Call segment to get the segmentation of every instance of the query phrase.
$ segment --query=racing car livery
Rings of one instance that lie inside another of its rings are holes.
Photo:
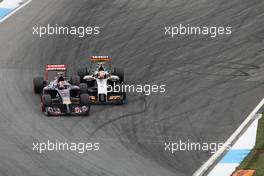
[[[112,62],[111,64],[112,59],[110,57],[106,56],[92,56],[90,61],[90,65],[89,68],[85,67],[86,68],[80,68],[78,71],[78,75],[80,76],[81,80],[82,83],[86,83],[88,88],[88,92],[90,97],[90,101],[94,104],[124,104],[126,101],[126,93],[121,90],[122,89],[116,90],[115,88],[122,85],[124,81],[124,73],[123,69],[119,68],[116,68],[112,69]]]
[[[45,72],[45,78],[41,77],[35,77],[33,81],[34,92],[41,95],[41,102],[42,110],[46,116],[53,115],[88,115],[90,108],[89,94],[87,92],[87,85],[83,83],[80,84],[80,77],[71,77],[71,83],[65,79],[67,75],[67,65],[46,65]]]

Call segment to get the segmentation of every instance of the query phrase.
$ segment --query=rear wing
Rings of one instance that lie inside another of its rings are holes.
[[[110,61],[113,59],[108,56],[92,56],[91,59],[91,61]]]
[[[63,64],[61,65],[46,65],[46,71],[66,71],[67,69],[67,65]]]
[[[66,64],[56,65],[48,65],[50,64],[46,65],[45,70],[45,79],[48,80],[48,76],[49,76],[48,72],[51,71],[67,71],[67,65]]]

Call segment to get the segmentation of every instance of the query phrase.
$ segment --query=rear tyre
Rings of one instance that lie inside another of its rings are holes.
[[[122,83],[124,82],[124,69],[120,68],[114,68],[114,73],[113,74],[118,76],[120,78],[119,82]]]
[[[126,94],[126,92],[123,92],[122,95],[123,95],[123,99],[121,100],[116,104],[121,105],[122,105],[127,103]]]
[[[41,93],[44,87],[44,78],[42,77],[35,77],[33,80],[33,87],[34,93],[38,94]]]
[[[81,78],[82,78],[87,75],[89,74],[89,72],[87,68],[85,67],[81,68],[79,68],[77,72],[78,76]]]
[[[70,82],[71,80],[71,84],[78,86],[80,84],[81,80],[81,78],[79,76],[75,75],[73,77],[72,75]]]
[[[90,106],[91,102],[90,104],[90,98],[89,94],[85,93],[83,94],[81,94],[80,97],[80,104],[83,106]]]

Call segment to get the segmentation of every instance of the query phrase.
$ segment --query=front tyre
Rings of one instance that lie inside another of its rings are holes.
[[[51,115],[50,114],[48,110],[49,107],[52,106],[52,100],[51,95],[47,94],[44,94],[42,97],[42,109],[43,113],[47,116]]]
[[[52,105],[52,100],[51,95],[48,94],[44,94],[42,97],[42,101],[43,107],[51,107]]]

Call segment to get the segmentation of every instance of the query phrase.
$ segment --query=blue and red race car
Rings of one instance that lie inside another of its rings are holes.
[[[41,95],[41,104],[42,110],[46,116],[55,115],[88,115],[90,108],[90,98],[87,92],[87,85],[83,83],[80,83],[80,77],[76,76],[71,77],[70,81],[66,80],[67,76],[67,65],[46,65],[45,70],[45,77],[35,77],[33,81],[34,92]]]

